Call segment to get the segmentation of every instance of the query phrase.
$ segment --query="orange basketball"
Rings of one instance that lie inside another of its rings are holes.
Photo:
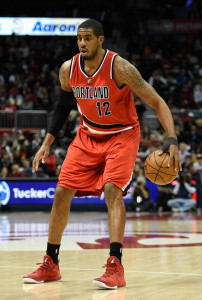
[[[144,168],[145,174],[149,180],[159,185],[165,185],[171,182],[177,177],[179,170],[175,171],[174,166],[174,158],[171,162],[170,167],[168,167],[169,153],[163,153],[161,156],[158,154],[159,150],[153,152],[147,157],[145,161]]]

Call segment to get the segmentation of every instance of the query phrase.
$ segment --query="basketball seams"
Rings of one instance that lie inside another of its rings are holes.
[[[162,165],[164,161],[168,155],[167,151],[165,154],[166,154],[164,158],[161,163],[161,165],[157,165],[159,164],[157,163],[155,153],[156,155],[156,151],[154,152],[152,153],[154,153],[154,157],[156,165],[161,168],[165,168],[166,170],[167,166],[166,167],[162,166]],[[169,166],[171,167],[175,165],[175,164],[174,163]]]
[[[157,156],[159,150],[155,150],[157,151],[152,152],[147,158],[145,162],[145,173],[148,178],[149,179],[153,182],[160,185],[164,185],[169,183],[173,181],[176,177],[178,173],[177,171],[175,175],[175,173],[173,167],[176,163],[171,164],[170,167],[166,166],[162,166],[167,164],[168,163],[169,153],[164,153],[161,158],[161,156]]]
[[[155,170],[157,171],[159,170],[149,164],[147,161],[146,164]]]
[[[163,177],[160,175],[158,175],[162,180],[165,184],[167,184]],[[149,175],[153,175],[151,174],[156,175],[155,173],[154,173],[146,173]],[[158,184],[159,184],[159,183],[158,182]]]
[[[159,174],[160,171],[159,171],[162,165],[168,154],[166,152],[166,154],[163,159],[160,166],[159,165],[159,169],[156,175],[154,183],[156,181],[157,177],[157,176],[161,176]],[[156,155],[155,157],[156,152],[154,152],[154,158],[157,165],[158,165],[156,159]],[[165,181],[164,180],[164,182],[165,182]]]
[[[171,176],[177,176],[174,174],[165,173],[165,172],[155,168],[152,166],[147,162],[145,163],[151,168],[157,171],[158,171],[163,174]],[[148,172],[148,174],[149,174],[149,173]]]
[[[156,154],[155,156],[156,152],[153,152],[154,156],[154,158],[156,165],[160,168],[164,160],[161,162],[161,165],[158,165],[156,158]],[[164,158],[165,160],[166,155]],[[167,156],[167,153],[166,154]]]
[[[154,152],[154,159],[156,164],[159,168],[156,174],[156,176],[154,180],[155,183],[157,178],[157,177],[159,173],[159,171],[167,155],[168,154],[165,155],[163,160],[162,161],[160,167],[158,164],[156,160],[156,155],[155,154],[157,153]]]

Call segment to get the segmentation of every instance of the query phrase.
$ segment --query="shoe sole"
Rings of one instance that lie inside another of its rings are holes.
[[[113,290],[119,288],[116,286],[109,286],[102,282],[101,281],[93,280],[92,284],[98,287],[105,289],[112,289]]]
[[[50,281],[37,281],[31,278],[23,278],[23,283],[35,284],[39,284],[49,282],[58,282],[62,281],[62,278],[58,280]]]

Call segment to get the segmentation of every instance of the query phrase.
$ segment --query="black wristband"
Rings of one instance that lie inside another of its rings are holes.
[[[178,146],[178,142],[176,138],[172,137],[169,137],[165,143],[163,144],[162,148],[163,152],[168,152],[170,145],[172,145],[173,144]]]

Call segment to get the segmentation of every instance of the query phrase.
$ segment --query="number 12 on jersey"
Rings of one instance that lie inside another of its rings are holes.
[[[110,106],[110,102],[108,101],[106,101],[102,103],[99,101],[98,102],[97,100],[96,105],[98,109],[98,113],[100,117],[110,115],[111,113],[110,109],[109,111]]]

